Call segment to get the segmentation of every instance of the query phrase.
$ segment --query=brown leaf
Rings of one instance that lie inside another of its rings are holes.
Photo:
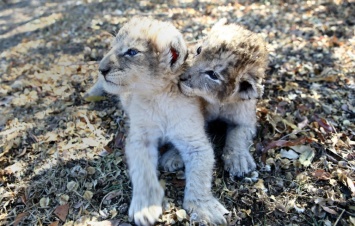
[[[322,118],[318,118],[314,119],[316,120],[318,124],[322,127],[328,132],[335,132],[333,128],[328,122],[326,119]]]
[[[58,226],[59,225],[59,221],[55,221],[51,223],[50,222],[49,226]]]
[[[338,213],[334,210],[330,208],[325,206],[320,206],[324,209],[323,210],[331,214],[337,215]]]
[[[118,196],[122,195],[122,191],[116,190],[114,191],[112,191],[107,194],[104,198],[104,200],[110,200]]]
[[[114,146],[121,149],[125,146],[124,145],[125,137],[123,132],[118,132],[116,135],[115,139],[114,140]]]
[[[355,196],[355,188],[354,183],[348,176],[346,182],[346,183],[348,187],[351,191],[352,192],[352,196]]]
[[[15,219],[13,223],[12,222],[13,226],[17,226],[28,214],[28,212],[25,212],[18,214]]]
[[[65,222],[67,216],[69,211],[69,204],[67,203],[68,204],[61,205],[56,208],[54,212],[54,213],[61,221]]]
[[[278,140],[270,142],[264,149],[263,152],[265,152],[270,149],[278,147],[288,147],[303,144],[307,142],[308,143],[312,142],[313,140],[310,138],[306,137],[302,137],[295,140],[290,141],[284,140]]]
[[[328,172],[326,172],[322,169],[317,169],[317,170],[313,172],[313,176],[317,178],[319,180],[329,180],[331,176],[332,175]]]
[[[186,185],[186,181],[184,180],[180,180],[175,178],[172,180],[172,184],[173,183],[175,187],[184,187]]]

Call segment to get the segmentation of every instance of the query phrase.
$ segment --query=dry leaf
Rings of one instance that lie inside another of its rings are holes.
[[[349,220],[352,226],[355,226],[355,217],[349,216]]]
[[[304,150],[301,154],[299,158],[299,161],[303,166],[308,167],[311,163],[315,155],[315,153],[314,149],[309,146],[304,146],[303,149]]]
[[[65,194],[62,194],[59,199],[59,203],[60,205],[64,205],[64,204],[68,203],[69,199],[69,196]]]
[[[326,172],[322,169],[317,169],[317,170],[313,172],[313,176],[320,180],[329,180],[331,176],[332,175],[328,172]]]
[[[96,169],[93,167],[88,167],[86,170],[89,175],[91,175],[95,174]]]
[[[335,132],[333,128],[328,122],[326,119],[322,118],[317,118],[314,120],[316,120],[318,124],[328,132]]]
[[[93,192],[89,191],[85,191],[83,195],[83,198],[87,200],[91,200],[93,196]]]
[[[270,142],[264,149],[263,152],[265,152],[270,149],[272,149],[278,147],[290,147],[306,143],[306,142],[309,143],[313,141],[311,138],[303,137],[302,137],[295,140],[288,141],[286,140],[278,140]]]
[[[67,189],[70,191],[74,191],[79,187],[78,183],[74,181],[71,181],[67,183]]]
[[[88,226],[117,226],[122,225],[118,223],[120,223],[120,220],[104,220],[106,221],[96,222],[88,222]]]
[[[67,215],[69,211],[69,204],[67,203],[68,204],[58,206],[54,211],[54,213],[61,221],[65,222]]]
[[[282,158],[294,159],[298,159],[299,157],[299,155],[295,152],[293,150],[289,150],[287,151],[283,149],[280,152]]]
[[[13,223],[12,222],[13,226],[17,226],[29,213],[27,212],[23,212],[25,213],[21,213],[17,215]]]
[[[184,220],[184,218],[185,220],[187,215],[186,212],[184,209],[179,209],[181,210],[176,211],[177,220],[180,221]]]
[[[40,202],[40,207],[44,208],[48,207],[50,200],[48,197],[43,197],[42,199],[41,197],[39,204]]]
[[[48,225],[49,226],[58,226],[59,225],[59,221],[55,221],[53,222]]]
[[[92,138],[83,138],[82,140],[84,144],[89,146],[92,147],[96,147],[100,145],[100,143],[96,140]]]
[[[122,195],[122,191],[118,190],[114,190],[116,191],[112,191],[107,194],[104,198],[104,200],[110,200],[118,196]]]
[[[338,213],[334,210],[328,207],[324,206],[322,206],[323,210],[324,210],[329,213],[332,214],[337,215]]]
[[[260,179],[259,178],[258,182],[253,185],[253,187],[261,190],[265,192],[267,192],[267,190],[264,184],[264,180]]]
[[[348,177],[347,176],[346,183],[348,187],[352,193],[352,196],[355,196],[355,189],[354,182]]]

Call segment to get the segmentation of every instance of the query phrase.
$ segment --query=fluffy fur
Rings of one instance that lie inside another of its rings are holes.
[[[212,29],[201,45],[198,46],[196,52],[192,65],[181,77],[180,86],[182,92],[189,96],[198,96],[202,98],[206,101],[205,109],[207,122],[217,119],[225,121],[228,125],[226,137],[226,142],[222,156],[225,168],[229,172],[231,176],[241,176],[252,171],[256,168],[255,162],[249,151],[256,128],[256,107],[257,99],[261,97],[263,93],[263,87],[262,83],[267,63],[267,59],[268,53],[263,39],[258,35],[240,26],[232,24],[228,25],[220,24],[216,24]],[[174,161],[166,157],[162,157],[161,164],[164,169],[169,171],[174,170],[181,165],[181,161],[177,155],[177,150],[171,150],[166,154],[169,156],[174,156]]]
[[[187,54],[187,48],[180,32],[170,24],[146,18],[134,18],[122,27],[115,38],[112,48],[99,64],[100,75],[98,81],[87,95],[94,95],[101,92],[102,88],[107,92],[119,95],[124,108],[130,118],[130,128],[126,142],[125,150],[129,168],[129,172],[133,187],[133,195],[129,210],[129,215],[139,225],[149,225],[154,223],[162,213],[162,203],[164,192],[159,183],[156,170],[158,161],[158,146],[169,141],[178,149],[186,168],[186,183],[183,207],[191,213],[196,213],[199,219],[216,224],[225,224],[224,214],[228,212],[212,194],[211,188],[214,159],[213,151],[204,130],[204,118],[202,114],[200,100],[196,97],[189,97],[182,94],[179,89],[178,84],[179,75],[184,71]]]

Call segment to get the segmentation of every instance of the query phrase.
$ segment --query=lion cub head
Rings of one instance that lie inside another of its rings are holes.
[[[162,85],[166,81],[177,80],[187,56],[187,48],[185,43],[181,34],[172,24],[147,18],[135,17],[125,24],[119,31],[112,43],[112,47],[99,64],[99,81],[106,92],[114,94],[119,94],[126,91],[136,91],[136,92],[153,89]]]
[[[262,82],[267,64],[267,57],[268,55],[264,41],[260,36],[240,26],[232,24],[228,25],[219,24],[214,26],[202,44],[198,46],[191,68],[182,75],[180,79],[180,87],[183,93],[187,95],[197,95],[212,103],[223,103],[236,102],[242,100],[255,99],[261,97],[263,93],[263,89]]]

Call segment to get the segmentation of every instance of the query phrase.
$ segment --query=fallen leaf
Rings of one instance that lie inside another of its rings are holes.
[[[295,152],[293,150],[289,150],[287,151],[283,149],[280,152],[282,158],[294,159],[298,159],[299,157],[299,155]]]
[[[91,147],[95,147],[99,146],[100,143],[96,140],[92,138],[83,138],[82,140],[84,144],[89,146]]]
[[[309,147],[303,152],[301,154],[299,158],[299,161],[303,166],[308,167],[311,163],[315,155],[315,153],[314,148],[313,150],[310,146],[306,146]]]
[[[355,196],[355,188],[354,183],[348,176],[346,182],[346,183],[348,187],[351,191],[352,192],[352,196]]]
[[[354,226],[355,224],[355,217],[353,217],[349,216],[349,219],[350,223]]]
[[[55,221],[51,223],[50,222],[49,226],[58,226],[59,225],[59,221]]]
[[[184,209],[179,209],[181,210],[176,211],[177,220],[180,221],[184,220],[184,218],[185,220],[187,215],[186,212]]]
[[[328,172],[326,172],[322,169],[317,169],[317,170],[313,172],[313,176],[317,178],[319,180],[329,180],[331,176],[332,175]]]
[[[96,222],[88,222],[88,226],[117,226],[122,225],[118,223],[120,223],[120,220],[104,220],[106,221]]]
[[[91,200],[93,196],[93,192],[89,191],[85,191],[83,195],[83,198],[87,200]]]
[[[345,173],[340,170],[336,171],[338,172],[338,179],[345,185],[349,188],[352,194],[352,196],[355,196],[355,187],[354,183],[351,178],[348,177]]]
[[[114,142],[114,146],[121,149],[124,148],[125,140],[125,136],[123,132],[118,132],[115,137]]]
[[[264,184],[264,180],[260,179],[259,178],[258,182],[253,185],[253,187],[261,190],[265,192],[267,191],[267,190]]]
[[[89,166],[86,170],[89,175],[91,175],[95,174],[96,169],[93,167]]]
[[[116,191],[112,191],[107,194],[104,198],[104,200],[110,200],[118,196],[122,195],[122,191],[118,190],[114,190]]]
[[[75,181],[71,181],[67,183],[67,189],[70,191],[74,191],[79,187],[78,183],[75,182]]]
[[[15,219],[13,223],[12,222],[13,226],[16,226],[30,213],[26,212],[25,212],[18,214]]]
[[[324,128],[324,130],[326,130],[328,132],[335,132],[333,128],[328,122],[326,119],[322,118],[317,118],[315,119],[320,126]]]
[[[62,194],[59,199],[59,204],[62,205],[67,204],[69,200],[69,196],[65,194]]]
[[[44,208],[48,207],[50,200],[48,197],[43,197],[42,199],[41,197],[39,204],[40,202],[40,207]]]
[[[331,214],[336,215],[338,214],[336,211],[328,207],[324,206],[322,206],[323,210]]]
[[[57,207],[54,211],[54,213],[61,221],[65,222],[67,216],[69,211],[69,203],[63,205],[61,205]]]
[[[270,149],[272,149],[278,147],[290,147],[306,143],[309,143],[313,141],[311,138],[303,137],[302,137],[295,140],[288,141],[286,140],[278,140],[270,142],[264,149],[263,152],[265,152]]]

